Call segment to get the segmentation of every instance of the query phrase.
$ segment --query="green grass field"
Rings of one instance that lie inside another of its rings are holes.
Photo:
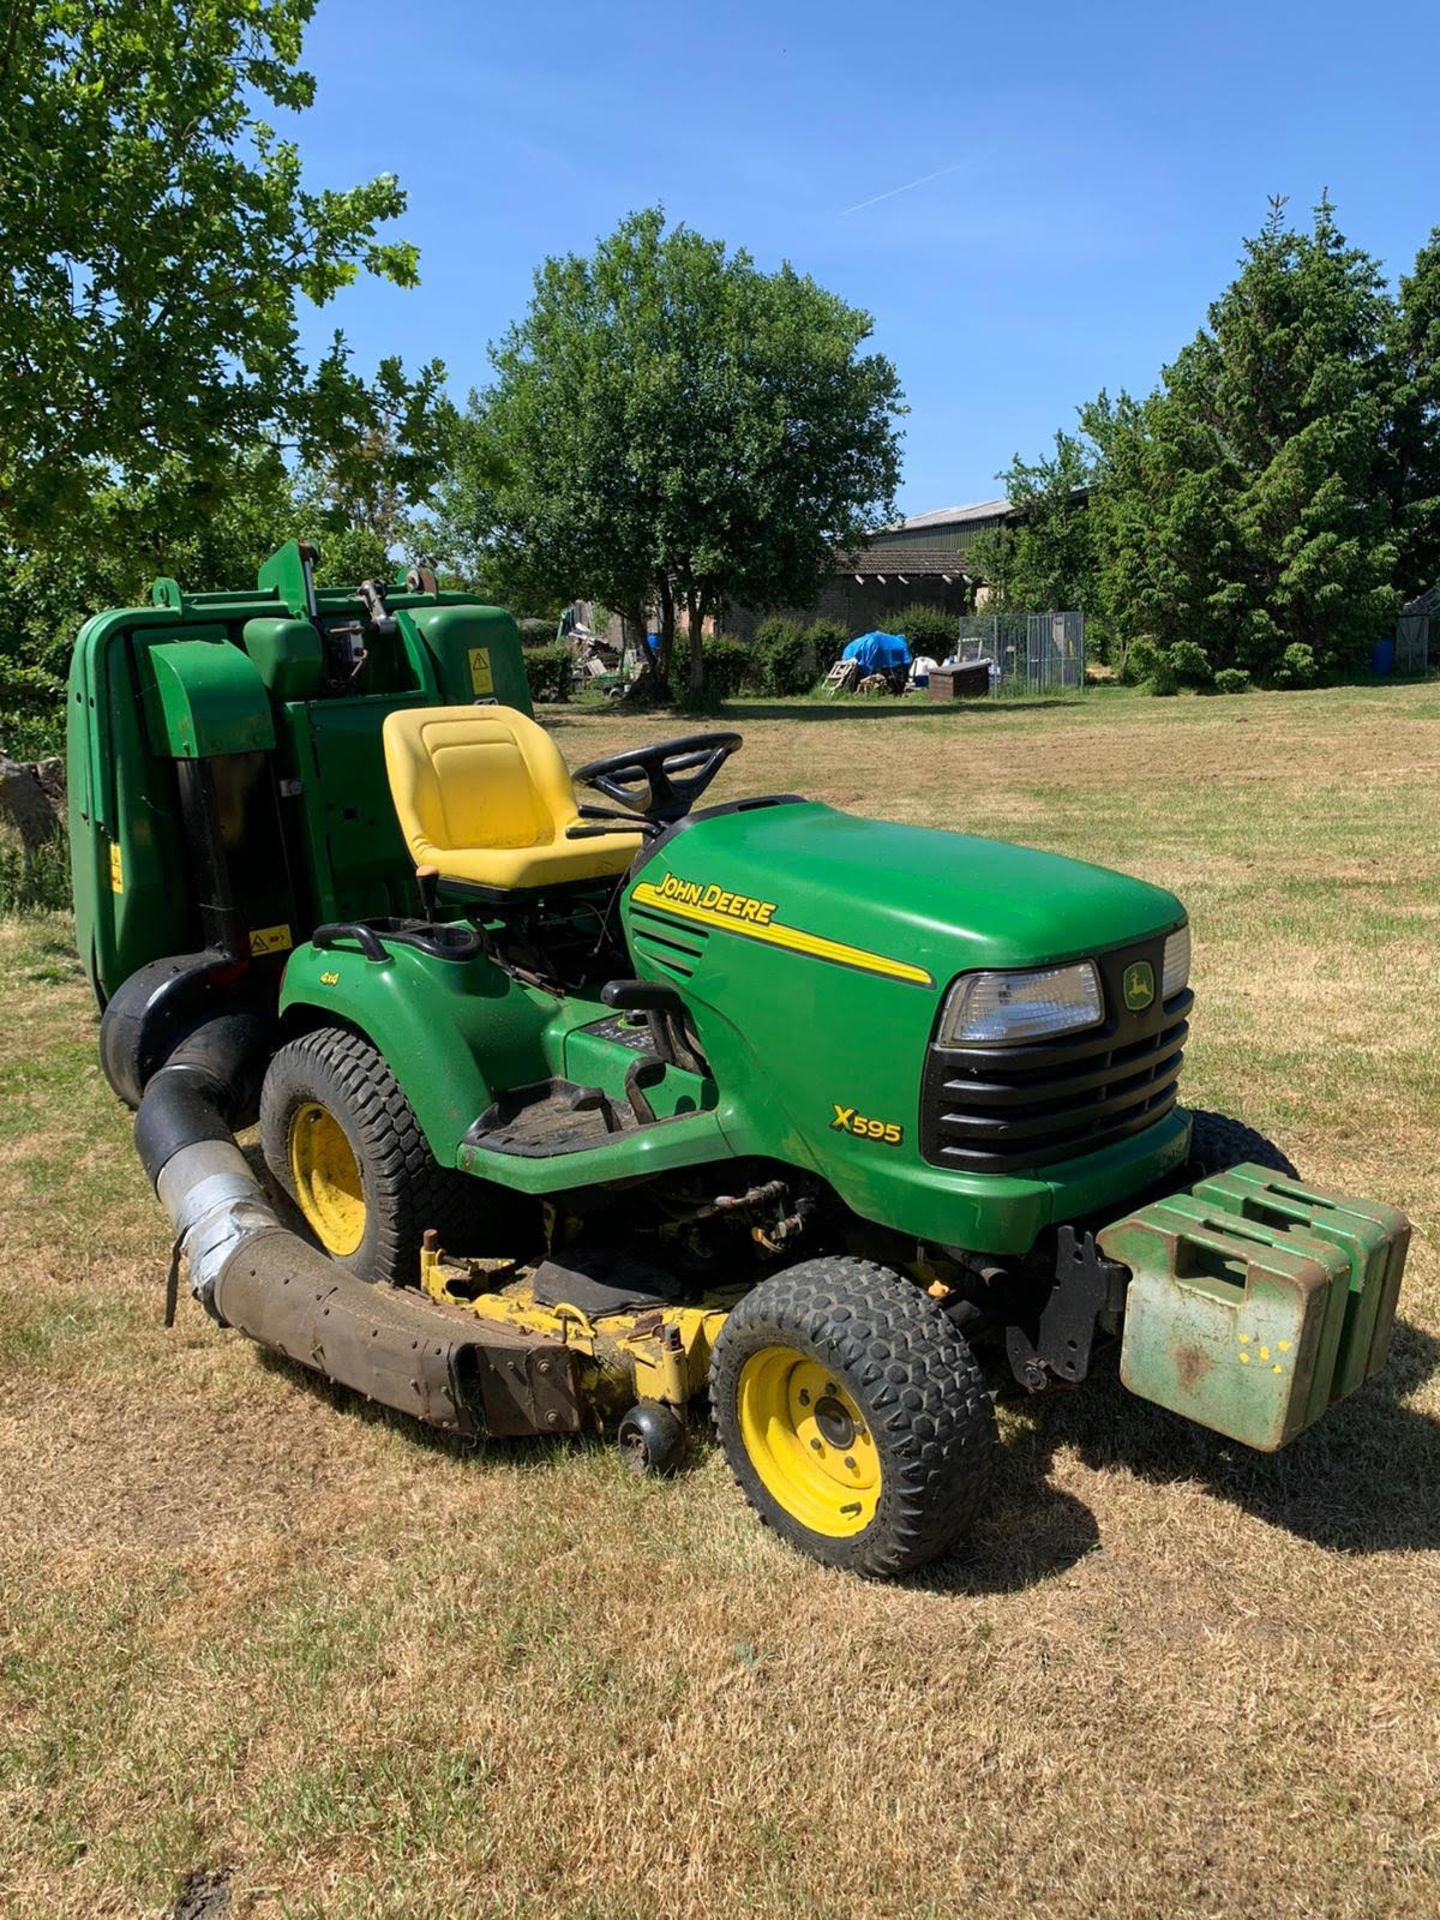
[[[753,1524],[712,1447],[673,1483],[639,1484],[597,1446],[453,1446],[217,1331],[187,1302],[173,1333],[160,1326],[168,1235],[95,1062],[95,1019],[63,917],[0,920],[0,1914],[44,1920],[171,1915],[191,1875],[228,1885],[230,1920],[689,1920],[703,1916],[1256,1920],[1431,1920],[1440,1908],[1440,1010],[1440,685],[1154,702],[1121,694],[973,709],[801,704],[734,710],[748,742],[713,795],[797,789],[858,810],[1021,840],[1132,870],[1178,890],[1195,925],[1197,1010],[1185,1091],[1272,1132],[1316,1182],[1397,1202],[1418,1227],[1390,1371],[1282,1456],[1251,1457],[1126,1396],[1112,1379],[1005,1410],[995,1505],[962,1555],[900,1589],[817,1570]],[[546,715],[572,763],[685,724],[559,709]]]

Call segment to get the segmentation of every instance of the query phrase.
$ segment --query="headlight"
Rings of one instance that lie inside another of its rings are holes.
[[[1185,988],[1188,982],[1191,960],[1191,937],[1188,923],[1169,935],[1164,946],[1162,976],[1162,1001],[1169,1002]]]
[[[1027,971],[983,971],[964,976],[952,987],[941,1021],[939,1045],[948,1046],[1017,1042],[1065,1034],[1100,1024],[1104,1017],[1103,999],[1096,967],[1088,961],[1073,965]]]

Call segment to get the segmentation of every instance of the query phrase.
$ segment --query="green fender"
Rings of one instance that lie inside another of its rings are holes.
[[[383,960],[370,960],[351,936],[339,935],[332,946],[303,945],[290,956],[283,979],[279,1007],[289,1027],[339,1023],[361,1032],[385,1059],[411,1106],[433,1154],[442,1165],[454,1167],[464,1133],[491,1102],[494,1090],[538,1082],[550,1073],[542,1038],[558,1004],[551,996],[521,984],[482,955],[463,961],[440,959],[398,942],[388,946]]]

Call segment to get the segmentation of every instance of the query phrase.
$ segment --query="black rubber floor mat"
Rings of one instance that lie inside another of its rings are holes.
[[[467,1140],[495,1150],[540,1157],[603,1144],[638,1125],[634,1112],[624,1100],[602,1095],[599,1090],[562,1081],[504,1097],[468,1133]]]
[[[570,1249],[561,1259],[547,1260],[535,1272],[532,1284],[536,1302],[548,1306],[569,1304],[594,1319],[604,1315],[673,1304],[682,1296],[676,1278],[660,1269],[607,1249],[585,1250]]]

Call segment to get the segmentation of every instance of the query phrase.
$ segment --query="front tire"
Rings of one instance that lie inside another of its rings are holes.
[[[723,1450],[742,1491],[763,1522],[815,1560],[872,1577],[896,1577],[947,1553],[970,1530],[988,1486],[995,1434],[993,1403],[969,1348],[934,1301],[902,1275],[868,1261],[839,1257],[806,1262],[762,1282],[731,1311],[717,1341],[711,1369],[711,1404]]]
[[[414,1286],[418,1281],[421,1237],[427,1227],[438,1229],[442,1245],[453,1251],[472,1251],[483,1184],[436,1162],[410,1106],[385,1061],[370,1043],[348,1029],[324,1026],[280,1047],[271,1062],[262,1088],[260,1118],[262,1148],[270,1175],[296,1206],[315,1242],[364,1281]]]
[[[1249,1162],[1292,1178],[1299,1178],[1297,1169],[1280,1147],[1256,1130],[1233,1118],[1206,1110],[1193,1110],[1191,1148],[1187,1171],[1187,1183]]]

